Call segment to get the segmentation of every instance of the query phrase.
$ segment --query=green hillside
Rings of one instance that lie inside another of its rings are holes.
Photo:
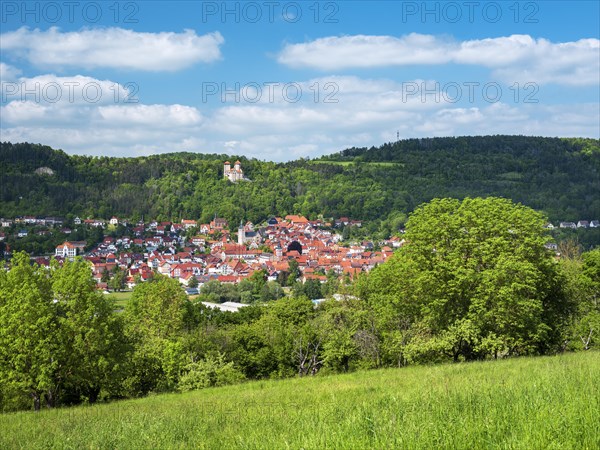
[[[278,381],[261,381],[182,394],[162,395],[95,406],[0,415],[0,448],[235,448],[296,449],[349,448],[472,449],[476,448],[505,449],[592,449],[600,446],[600,393],[597,376],[600,371],[600,352],[587,352],[554,357],[529,358],[450,365],[412,367]]]
[[[346,216],[370,222],[371,231],[388,232],[396,228],[416,206],[437,197],[496,196],[506,197],[546,213],[552,221],[567,220],[572,221],[598,219],[600,214],[600,146],[598,140],[508,136],[485,136],[405,140],[367,149],[351,149],[312,161],[303,159],[279,164],[240,157],[245,174],[253,181],[234,184],[223,179],[223,162],[236,156],[177,153],[134,158],[119,158],[74,156],[40,145],[1,143],[0,148],[0,211],[3,216],[32,215],[77,215],[109,218],[113,214],[134,219],[144,217],[179,220],[183,217],[207,221],[217,213],[234,224],[243,219],[259,222],[271,215],[302,214],[312,218],[322,213],[325,217]]]

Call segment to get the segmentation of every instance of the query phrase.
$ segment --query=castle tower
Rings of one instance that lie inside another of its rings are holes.
[[[229,160],[224,163],[224,178],[230,178],[231,169]]]
[[[238,181],[243,179],[243,172],[241,168],[241,162],[238,160],[237,160],[234,165],[233,175],[234,177],[234,181]]]

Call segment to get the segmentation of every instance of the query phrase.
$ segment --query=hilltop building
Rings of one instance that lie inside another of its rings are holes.
[[[232,182],[240,181],[245,179],[241,166],[241,162],[239,160],[234,163],[234,166],[232,170],[229,160],[224,163],[224,177],[228,179]]]

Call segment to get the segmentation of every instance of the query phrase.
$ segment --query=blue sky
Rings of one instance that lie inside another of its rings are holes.
[[[600,137],[600,2],[484,2],[405,2],[401,1],[285,2],[17,2],[5,1],[1,4],[0,73],[2,88],[0,127],[2,141],[44,143],[71,153],[124,156],[180,151],[234,154],[279,161],[332,153],[348,147],[379,145],[397,138],[494,134]]]

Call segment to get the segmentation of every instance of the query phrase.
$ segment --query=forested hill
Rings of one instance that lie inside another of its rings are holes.
[[[223,178],[223,163],[225,159],[235,160],[236,156],[178,153],[132,158],[69,156],[64,152],[40,145],[0,143],[0,216],[9,217],[20,215],[74,215],[107,218],[114,215],[135,219],[141,217],[178,220],[184,217],[207,221],[216,214],[238,224],[240,220],[262,221],[270,215],[298,213],[311,217],[348,216],[355,219],[372,220],[385,228],[394,228],[418,205],[435,197],[503,196],[545,212],[553,221],[599,219],[600,213],[600,141],[591,139],[568,139],[514,136],[487,136],[404,140],[368,149],[353,148],[312,161],[303,159],[280,164],[239,157],[246,176],[253,181],[233,184]]]

